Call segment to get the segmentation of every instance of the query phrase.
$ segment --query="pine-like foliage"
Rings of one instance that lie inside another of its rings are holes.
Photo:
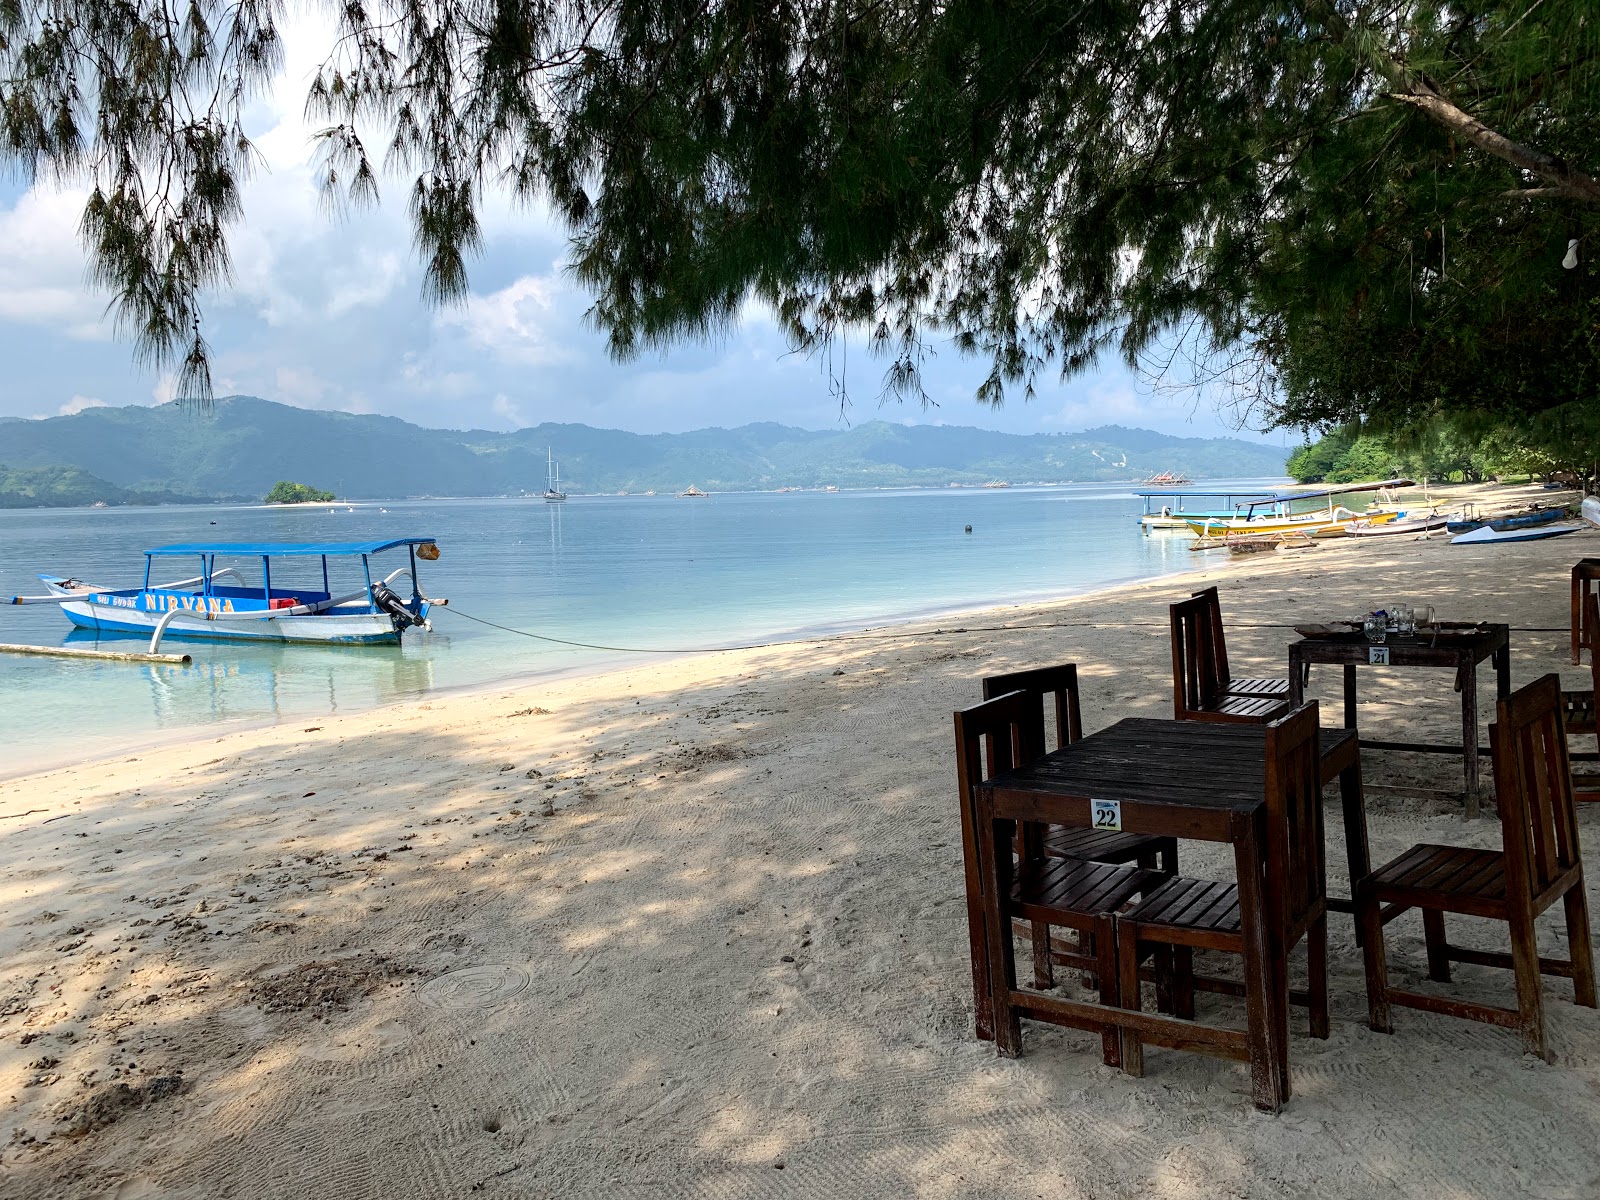
[[[1245,349],[1264,370],[1269,419],[1332,420],[1351,385],[1331,378],[1325,346],[1387,337],[1403,299],[1448,291],[1421,278],[1436,203],[1488,263],[1507,228],[1522,247],[1570,226],[1584,236],[1600,201],[1594,134],[1596,32],[1591,0],[1354,3],[1324,0],[340,0],[338,37],[307,98],[323,129],[322,180],[331,203],[370,200],[386,170],[405,181],[428,295],[443,302],[463,297],[487,189],[547,203],[571,232],[573,272],[594,294],[592,317],[618,355],[724,328],[753,296],[776,310],[797,347],[821,349],[847,328],[865,329],[888,358],[890,389],[918,395],[929,335],[948,336],[992,365],[979,397],[992,403],[1051,368],[1075,372],[1110,350],[1131,361],[1185,330],[1211,350]],[[205,382],[198,293],[227,276],[226,234],[251,151],[238,117],[245,98],[269,76],[278,48],[270,1],[0,0],[0,78],[6,148],[28,170],[88,176],[95,186],[83,227],[98,274],[142,349]],[[1476,302],[1424,316],[1429,329],[1489,311]],[[1421,378],[1438,346],[1431,341],[1411,357]]]

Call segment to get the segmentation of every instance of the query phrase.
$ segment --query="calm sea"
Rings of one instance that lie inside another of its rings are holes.
[[[0,776],[114,752],[193,731],[362,710],[435,691],[591,668],[633,656],[532,640],[468,622],[455,610],[550,637],[614,647],[691,649],[851,628],[944,611],[1054,597],[1192,567],[1186,535],[1142,534],[1132,491],[1104,484],[1040,488],[725,494],[701,500],[662,496],[574,497],[562,505],[526,500],[392,501],[331,508],[185,507],[0,511],[0,596],[42,593],[35,572],[70,575],[109,587],[141,582],[146,547],[184,541],[331,541],[425,535],[437,538],[443,558],[423,566],[424,591],[451,599],[450,610],[436,610],[433,632],[409,631],[401,647],[325,647],[183,642],[195,664],[182,668],[0,654],[5,749]],[[75,633],[54,606],[0,606],[0,642],[138,648],[143,640]],[[169,560],[168,579],[197,573],[186,560]]]

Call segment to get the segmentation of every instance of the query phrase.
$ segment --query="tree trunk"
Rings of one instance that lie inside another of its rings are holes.
[[[1411,105],[1456,136],[1505,161],[1546,181],[1550,188],[1530,189],[1527,196],[1557,194],[1589,204],[1600,204],[1600,181],[1573,167],[1563,159],[1509,139],[1441,96],[1428,80],[1412,72],[1398,56],[1384,46],[1373,44],[1368,52],[1372,67],[1388,82],[1392,99]],[[1321,24],[1335,41],[1343,43],[1351,32],[1348,20],[1327,0],[1304,0],[1307,19]]]

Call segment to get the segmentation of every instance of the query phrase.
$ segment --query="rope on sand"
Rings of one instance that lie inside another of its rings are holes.
[[[688,648],[649,648],[591,643],[555,637],[515,628],[466,613],[456,605],[440,610],[509,634],[562,646],[611,652],[664,655],[721,653],[774,648],[810,644],[823,640],[847,642],[908,640],[950,634],[1026,632],[1065,628],[1169,628],[1165,622],[1097,621],[1069,621],[1020,625],[964,626],[947,630],[942,628],[931,631],[887,631],[832,635],[827,634],[737,645]],[[1293,629],[1292,623],[1270,623],[1230,622],[1230,628],[1275,629]],[[1567,633],[1564,627],[1522,627],[1511,630],[1520,633]]]

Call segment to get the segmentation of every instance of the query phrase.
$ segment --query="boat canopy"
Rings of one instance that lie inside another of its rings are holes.
[[[1272,505],[1285,505],[1292,502],[1319,499],[1329,499],[1342,495],[1414,486],[1414,481],[1410,479],[1392,479],[1380,482],[1349,484],[1331,488],[1308,491],[1285,492],[1261,498],[1239,507],[1252,509]]]
[[[1208,490],[1192,487],[1179,490],[1135,490],[1132,495],[1141,498],[1216,498],[1238,496],[1268,496],[1274,494],[1268,488],[1221,490]]]
[[[417,537],[359,542],[299,543],[270,542],[252,543],[232,543],[210,542],[171,544],[144,551],[147,556],[184,556],[299,557],[364,556],[399,547],[424,545],[435,542],[435,537]]]

